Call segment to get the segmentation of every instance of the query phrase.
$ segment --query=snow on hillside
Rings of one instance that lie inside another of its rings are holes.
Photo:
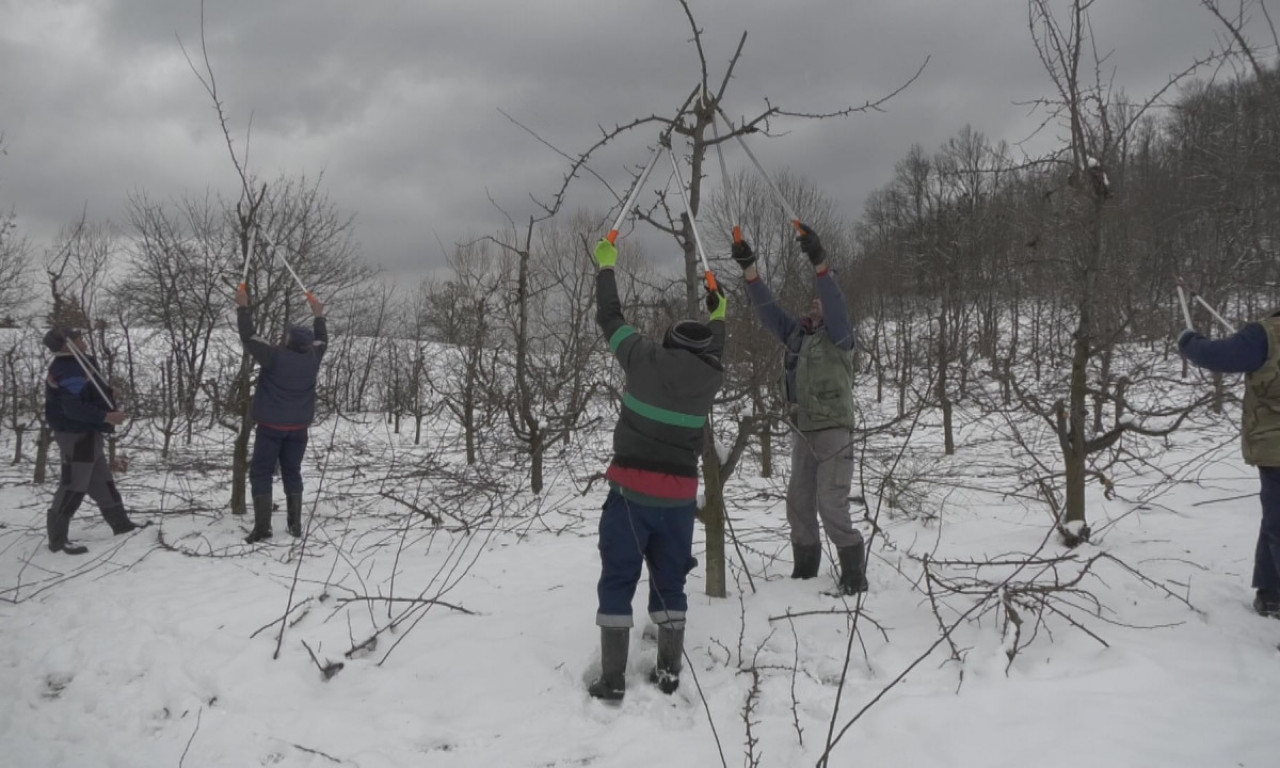
[[[1118,477],[1113,499],[1091,484],[1092,543],[1068,553],[1050,535],[1048,513],[1024,485],[1024,459],[1001,419],[958,410],[960,451],[944,458],[937,426],[925,418],[894,466],[901,435],[878,434],[859,464],[865,517],[876,522],[867,593],[849,643],[851,601],[825,596],[835,579],[829,556],[816,582],[791,581],[784,509],[785,453],[770,480],[749,460],[728,489],[734,538],[728,599],[706,598],[702,566],[691,574],[687,669],[675,696],[663,696],[645,680],[655,648],[646,634],[641,583],[625,701],[616,708],[587,698],[584,683],[597,663],[595,527],[604,489],[590,479],[607,462],[610,421],[548,458],[548,490],[530,497],[522,467],[494,452],[477,468],[460,467],[453,425],[434,420],[421,447],[391,432],[381,417],[330,419],[314,426],[307,460],[306,549],[283,534],[283,510],[269,546],[243,546],[246,521],[227,514],[229,436],[204,434],[161,467],[148,429],[133,429],[123,447],[133,462],[119,482],[127,502],[155,526],[116,540],[87,500],[71,530],[91,551],[78,559],[45,550],[42,519],[54,485],[32,486],[27,461],[0,472],[0,762],[7,766],[592,766],[815,766],[833,730],[832,766],[1274,766],[1273,712],[1280,676],[1280,623],[1251,613],[1249,579],[1258,521],[1257,476],[1238,459],[1232,415],[1201,417],[1161,444],[1146,472]],[[1035,596],[1044,587],[1045,611],[1027,612],[1017,637],[1001,599]],[[0,434],[0,456],[13,452],[8,431]],[[876,495],[890,466],[897,482]]]

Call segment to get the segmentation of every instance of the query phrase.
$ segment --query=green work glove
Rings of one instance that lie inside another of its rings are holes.
[[[600,268],[613,268],[616,264],[618,252],[615,246],[606,239],[601,239],[597,245],[594,252],[594,257]]]
[[[706,295],[705,302],[710,314],[710,320],[714,321],[717,320],[724,321],[727,309],[727,299],[722,291],[712,291],[708,290]]]

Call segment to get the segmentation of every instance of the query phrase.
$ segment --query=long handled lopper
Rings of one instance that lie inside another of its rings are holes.
[[[102,374],[71,340],[67,340],[65,346],[72,354],[90,382],[111,411],[116,411],[116,406],[99,383],[100,378],[105,384],[105,378]]]
[[[740,223],[736,218],[741,215],[740,206],[732,204],[732,189],[717,127],[717,118],[712,114],[711,125],[714,143],[722,178],[722,185],[726,201],[735,216],[735,221],[732,232],[734,243],[742,242],[743,238]]]
[[[735,138],[750,160],[765,181],[777,203],[781,206],[796,230],[803,233],[803,223],[756,157],[740,134],[734,134]],[[721,108],[717,106],[717,110],[725,122],[730,133],[734,133],[734,127],[732,122]]]
[[[718,287],[714,274],[709,266],[695,220],[685,190],[684,181],[675,155],[668,145],[668,153],[676,180],[679,194],[690,222],[690,226],[693,232],[696,248],[704,269],[704,276],[708,290],[717,293]]]
[[[306,287],[283,253],[280,244],[274,242],[264,235],[267,245],[273,249],[272,258],[279,258],[291,276],[310,302],[314,302],[316,298]],[[250,259],[253,253],[258,231],[257,225],[252,228],[249,245],[249,249],[246,253],[240,290],[246,290]]]
[[[626,217],[631,211],[633,205],[638,195],[664,148],[662,144],[658,145],[627,197],[621,210],[606,238],[611,244],[615,244],[621,226]]]
[[[1180,275],[1177,279],[1177,289],[1181,308],[1187,328],[1193,328],[1187,300],[1188,292],[1192,299],[1199,302],[1211,315],[1215,320],[1219,322],[1228,333],[1236,333],[1236,328],[1220,314],[1197,292],[1187,287]]]

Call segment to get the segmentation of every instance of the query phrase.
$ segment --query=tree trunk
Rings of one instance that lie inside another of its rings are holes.
[[[1071,372],[1068,413],[1068,430],[1064,459],[1066,480],[1064,518],[1064,523],[1085,522],[1085,437],[1086,405],[1086,371],[1089,355],[1089,347],[1084,328],[1084,318],[1077,330]]]
[[[911,340],[909,331],[901,334],[902,344],[898,390],[897,414],[900,418],[906,414],[906,395],[910,380]]]
[[[1101,261],[1103,242],[1102,226],[1103,200],[1100,196],[1094,196],[1088,224],[1090,239],[1082,256],[1078,323],[1073,338],[1073,352],[1069,394],[1068,433],[1065,443],[1064,458],[1066,478],[1064,520],[1066,524],[1078,523],[1078,531],[1063,530],[1065,542],[1069,547],[1088,540],[1090,532],[1086,521],[1085,482],[1087,460],[1085,426],[1087,415],[1087,368],[1092,351],[1094,302],[1096,298],[1098,270]]]
[[[476,434],[474,406],[468,397],[463,407],[463,422],[466,456],[466,462],[468,466],[474,465],[476,460]]]
[[[773,441],[773,432],[771,423],[766,420],[763,424],[760,432],[761,454],[761,478],[773,478],[773,453],[772,449]]]
[[[12,464],[16,465],[20,463],[22,458],[23,440],[25,429],[21,427],[14,427],[15,441],[15,446]]]
[[[699,515],[704,527],[706,548],[705,595],[712,597],[727,597],[726,562],[726,535],[723,501],[723,481],[719,459],[711,434],[712,430],[709,424],[705,429],[706,438],[703,453],[704,494],[706,502]]]
[[[952,404],[949,398],[948,391],[949,355],[947,314],[945,304],[939,318],[938,372],[937,396],[941,405],[943,420],[944,446],[944,453],[949,456],[954,454],[955,450],[952,420]]]
[[[249,456],[248,449],[250,436],[252,429],[252,420],[250,416],[251,400],[246,397],[242,406],[240,431],[236,435],[233,446],[231,509],[232,515],[244,515],[247,509],[246,496],[246,485],[248,472]]]
[[[1103,430],[1104,411],[1107,399],[1107,394],[1110,387],[1112,352],[1110,347],[1102,351],[1100,368],[1098,392],[1094,395],[1094,405],[1093,434],[1100,434]]]
[[[531,467],[531,490],[535,495],[540,493],[543,488],[543,463],[545,448],[545,434],[539,427],[535,427],[530,433],[529,442],[529,447]]]
[[[36,459],[33,477],[33,483],[42,484],[46,481],[49,449],[52,438],[52,433],[46,425],[42,424],[38,432],[37,441]]]

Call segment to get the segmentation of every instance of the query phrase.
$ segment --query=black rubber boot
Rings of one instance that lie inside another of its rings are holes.
[[[302,498],[301,494],[287,494],[286,499],[287,527],[289,534],[295,538],[301,537],[302,533],[301,517],[302,507]]]
[[[841,575],[839,584],[840,590],[844,595],[851,595],[867,591],[868,583],[865,574],[866,566],[864,548],[864,541],[857,544],[839,548],[838,555],[841,571]]]
[[[254,515],[254,526],[250,533],[245,539],[246,543],[252,544],[272,537],[271,519],[272,515],[272,497],[267,495],[253,497]]]
[[[1253,608],[1258,615],[1265,617],[1276,618],[1280,618],[1280,593],[1271,590],[1259,589],[1256,593],[1253,603]]]
[[[621,701],[625,693],[625,674],[629,645],[630,627],[601,627],[601,676],[588,687],[588,692],[592,697],[608,701]]]
[[[679,685],[679,675],[682,669],[684,628],[674,629],[665,626],[659,626],[657,664],[650,674],[650,682],[658,686],[663,693],[673,694]]]
[[[49,549],[54,552],[64,552],[68,554],[84,554],[88,549],[79,545],[71,544],[68,540],[70,522],[82,501],[85,494],[76,492],[67,492],[58,508],[51,507],[47,513],[47,532]]]
[[[131,521],[128,516],[123,505],[118,505],[101,510],[101,514],[113,531],[113,534],[118,535],[128,533],[140,527],[139,525]]]
[[[810,579],[817,576],[821,562],[822,549],[820,544],[804,545],[792,543],[794,566],[791,578],[796,579]]]
[[[70,541],[65,541],[60,545],[55,547],[52,543],[49,547],[51,551],[58,552],[62,552],[68,555],[80,555],[88,553],[88,548]]]

